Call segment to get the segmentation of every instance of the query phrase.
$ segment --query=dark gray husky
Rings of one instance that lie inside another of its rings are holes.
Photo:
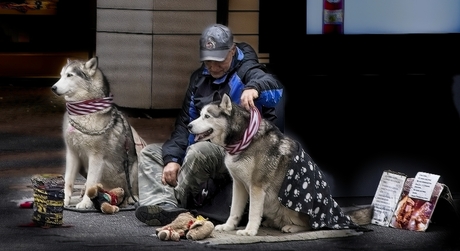
[[[195,141],[203,141],[208,140],[227,149],[225,162],[233,181],[233,193],[230,214],[226,222],[214,228],[218,231],[228,231],[236,229],[243,214],[249,197],[249,220],[244,230],[238,230],[237,235],[255,236],[258,232],[260,225],[277,228],[284,232],[292,233],[314,229],[333,229],[354,228],[370,223],[373,211],[371,206],[358,209],[346,214],[333,198],[323,173],[298,142],[284,135],[275,125],[261,117],[257,109],[249,111],[231,102],[230,96],[224,95],[221,101],[215,101],[203,107],[199,117],[188,125],[190,132],[195,135]]]

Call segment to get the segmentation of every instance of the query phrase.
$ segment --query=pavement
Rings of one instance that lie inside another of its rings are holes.
[[[133,211],[122,211],[113,215],[105,215],[98,213],[86,213],[64,210],[62,227],[49,228],[31,227],[33,209],[18,207],[20,201],[33,197],[31,177],[36,174],[53,173],[64,174],[65,152],[61,129],[62,116],[65,110],[63,101],[52,93],[50,89],[55,80],[50,79],[30,80],[20,80],[0,79],[0,242],[0,250],[108,250],[253,250],[347,250],[374,251],[378,250],[449,251],[460,250],[460,225],[459,212],[453,210],[445,201],[438,204],[427,232],[418,232],[371,225],[364,226],[368,230],[361,235],[341,238],[225,245],[207,245],[184,239],[177,241],[161,241],[155,235],[155,227],[149,227],[136,219]],[[148,143],[163,142],[172,130],[175,114],[164,115],[149,111],[135,111],[126,109],[130,122],[138,132]],[[343,206],[371,203],[372,198],[336,198],[337,202]],[[459,198],[455,198],[456,207],[460,209]]]

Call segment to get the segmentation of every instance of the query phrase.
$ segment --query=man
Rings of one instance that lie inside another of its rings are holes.
[[[209,142],[194,142],[194,135],[190,134],[187,128],[188,123],[199,117],[199,113],[203,106],[215,100],[220,100],[224,93],[228,94],[234,102],[249,110],[253,107],[258,107],[263,117],[272,121],[276,119],[275,107],[282,97],[283,91],[283,85],[272,75],[265,72],[264,66],[258,62],[257,55],[251,46],[245,43],[234,43],[232,33],[227,26],[215,24],[207,27],[203,32],[200,39],[200,60],[204,63],[191,76],[188,88],[179,114],[175,123],[175,128],[170,137],[163,145],[153,144],[146,146],[142,151],[139,157],[139,205],[136,210],[135,214],[138,220],[152,226],[159,226],[168,224],[180,214],[193,207],[196,201],[189,198],[196,198],[201,196],[202,185],[209,180],[220,181],[231,180],[224,163],[225,149]]]

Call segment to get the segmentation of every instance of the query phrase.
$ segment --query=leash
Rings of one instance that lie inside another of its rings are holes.
[[[131,197],[135,202],[138,202],[136,198],[134,197],[130,180],[129,169],[129,152],[128,135],[125,134],[125,142],[126,156],[124,162],[124,169],[128,187]],[[127,130],[131,136],[132,140],[133,139],[134,146],[133,146],[135,150],[135,146],[134,137],[130,126],[129,125],[125,125],[126,121],[124,119],[122,122],[125,133]],[[136,150],[134,153],[137,156]]]
[[[258,109],[256,108],[252,108],[250,112],[250,120],[248,128],[247,127],[244,133],[243,138],[243,139],[234,144],[228,145],[224,148],[230,153],[228,154],[236,154],[240,152],[248,147],[252,140],[252,139],[257,132],[261,122],[261,115]]]
[[[69,122],[74,128],[85,134],[90,135],[101,135],[105,133],[108,129],[113,127],[115,123],[117,115],[117,110],[113,108],[112,109],[112,115],[111,113],[112,118],[106,126],[100,130],[96,131],[90,131],[88,130],[70,117],[71,116],[68,116]]]

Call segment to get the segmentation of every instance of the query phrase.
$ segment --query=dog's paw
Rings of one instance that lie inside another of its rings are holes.
[[[241,236],[253,236],[257,235],[258,230],[251,230],[245,229],[243,230],[238,230],[236,233],[236,235]]]
[[[87,199],[86,201],[84,197],[84,199],[82,201],[77,204],[76,203],[76,208],[79,209],[90,209],[94,208],[94,206],[91,200]]]
[[[285,225],[285,226],[281,228],[281,232],[286,233],[295,233],[302,232],[310,230],[310,228],[309,227],[293,225]]]
[[[225,231],[231,231],[235,229],[235,227],[230,225],[224,224],[219,224],[221,225],[216,225],[214,229],[215,230],[220,232]]]

